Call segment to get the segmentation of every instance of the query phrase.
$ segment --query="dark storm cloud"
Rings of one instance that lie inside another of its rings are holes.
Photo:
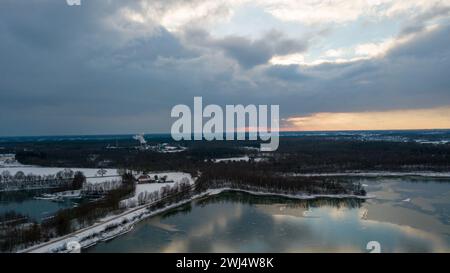
[[[0,134],[6,135],[20,134],[74,133],[81,132],[94,133],[98,130],[105,132],[116,132],[132,130],[149,130],[151,120],[156,130],[164,128],[156,117],[166,117],[171,95],[164,92],[181,88],[183,84],[174,82],[165,75],[158,75],[159,71],[150,65],[159,57],[172,57],[176,58],[189,55],[171,34],[158,26],[151,37],[140,37],[124,42],[120,39],[125,35],[116,28],[105,24],[104,19],[115,14],[118,7],[116,3],[109,5],[96,1],[84,3],[80,8],[67,7],[64,2],[46,1],[9,1],[1,3],[0,16],[0,33],[2,40],[0,47],[1,66],[0,93],[0,107],[2,128]],[[128,122],[119,122],[125,118]],[[142,114],[152,112],[152,115]]]
[[[154,22],[144,27],[120,20],[121,6],[139,10],[138,1],[83,1],[82,7],[68,7],[64,1],[19,1],[5,0],[0,2],[0,135],[153,132],[168,132],[171,124],[170,113],[171,107],[180,103],[192,105],[193,95],[204,96],[205,103],[280,104],[283,117],[326,111],[357,111],[432,107],[450,105],[450,84],[448,74],[450,70],[449,27],[445,25],[434,31],[422,34],[393,50],[382,58],[342,64],[325,64],[309,67],[293,65],[289,66],[272,66],[267,63],[273,56],[302,52],[307,49],[308,41],[291,39],[280,32],[272,31],[255,40],[239,36],[212,37],[202,29],[188,30],[175,35]]]
[[[250,68],[254,66],[267,63],[274,55],[284,55],[296,52],[304,52],[307,46],[305,42],[286,38],[281,33],[275,32],[270,32],[261,39],[256,40],[252,40],[242,37],[234,36],[230,36],[220,40],[214,41],[215,45],[224,50],[227,55],[235,59],[241,65],[246,68]]]
[[[291,82],[304,81],[308,79],[309,77],[304,74],[300,71],[300,67],[297,65],[274,65],[267,68],[266,73],[269,77],[271,77]]]
[[[223,51],[225,55],[237,61],[243,68],[248,69],[258,65],[265,64],[275,55],[284,55],[292,53],[304,52],[307,48],[307,41],[288,38],[280,32],[274,30],[267,33],[259,39],[250,39],[246,37],[238,36],[229,36],[219,39],[215,39],[211,37],[206,33],[202,31],[195,31],[190,30],[186,35],[190,41],[194,42],[198,45],[216,49]]]

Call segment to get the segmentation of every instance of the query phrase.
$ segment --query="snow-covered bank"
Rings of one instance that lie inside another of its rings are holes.
[[[328,176],[333,177],[346,177],[344,176],[353,177],[394,177],[411,176],[428,177],[441,178],[445,178],[450,177],[450,172],[425,172],[427,171],[421,172],[387,172],[382,171],[378,172],[346,172],[324,173],[289,173],[283,175],[290,176],[316,177],[324,177]]]
[[[65,252],[65,247],[66,243],[74,241],[79,242],[82,247],[88,247],[100,241],[110,240],[115,237],[126,233],[130,231],[135,223],[144,218],[174,207],[183,204],[183,202],[188,202],[193,199],[189,199],[179,203],[170,205],[162,209],[150,212],[146,209],[151,206],[154,202],[137,206],[139,196],[144,193],[151,193],[160,191],[163,187],[171,187],[181,183],[187,183],[191,185],[196,181],[190,174],[181,172],[159,172],[148,174],[153,176],[155,175],[167,177],[167,181],[174,181],[170,183],[137,184],[134,196],[128,199],[122,201],[126,210],[122,213],[118,215],[114,215],[100,219],[94,225],[82,229],[66,236],[61,237],[20,252]],[[65,196],[71,192],[65,192],[60,194]],[[47,197],[55,198],[60,196],[52,195]],[[126,206],[132,203],[134,206]],[[94,184],[94,186],[101,184]]]
[[[238,157],[222,158],[213,159],[213,162],[217,163],[224,162],[239,162],[243,161],[247,162],[250,161],[250,157],[248,156],[241,156],[243,157]]]
[[[287,198],[291,199],[308,200],[321,198],[325,198],[350,199],[350,198],[355,199],[372,199],[376,197],[373,195],[366,195],[366,196],[346,194],[316,194],[312,195],[308,194],[300,194],[296,195],[288,194],[274,193],[266,192],[262,192],[232,188],[222,188],[218,189],[213,189],[206,191],[211,195],[216,195],[228,191],[242,192],[253,195],[260,196],[271,196]]]
[[[129,210],[119,215],[107,217],[100,220],[95,224],[91,226],[72,233],[62,237],[56,238],[48,242],[19,251],[19,253],[57,253],[66,252],[66,244],[70,242],[78,242],[83,249],[97,244],[98,242],[107,241],[126,233],[131,230],[136,223],[144,219],[177,207],[208,195],[210,193],[206,192],[167,206],[158,210],[150,211],[147,209],[151,204],[143,205]]]
[[[70,169],[74,172],[81,171],[87,177],[97,177],[97,176],[101,177],[97,172],[101,169],[95,168],[69,168],[51,167],[29,166],[22,166],[12,167],[1,167],[0,172],[7,171],[13,176],[20,171],[24,173],[25,175],[29,174],[38,175],[56,175],[57,173],[66,169]],[[103,176],[115,176],[120,175],[117,173],[117,169],[103,169],[106,171]]]
[[[346,195],[342,194],[338,195],[295,195],[271,193],[260,192],[228,188],[222,188],[218,189],[211,189],[199,194],[195,195],[190,198],[154,211],[149,211],[148,208],[152,204],[147,204],[130,209],[119,215],[107,217],[100,220],[92,226],[80,230],[73,233],[24,250],[19,252],[28,253],[42,253],[67,252],[66,248],[66,244],[74,241],[79,243],[82,248],[87,248],[103,241],[107,241],[124,234],[130,231],[136,223],[146,218],[162,213],[166,211],[196,200],[210,196],[217,195],[224,192],[231,191],[243,192],[254,195],[263,196],[278,196],[293,199],[308,200],[318,198],[352,198],[365,199],[374,198],[374,196],[366,196]]]
[[[56,192],[58,193],[48,194],[42,194],[42,195],[38,197],[34,197],[34,199],[41,200],[56,200],[64,198],[71,199],[76,198],[81,198],[81,190],[68,190],[70,191]]]

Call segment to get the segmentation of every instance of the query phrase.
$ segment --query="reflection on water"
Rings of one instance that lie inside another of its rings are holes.
[[[106,243],[97,244],[86,252],[366,252],[366,246],[369,241],[379,241],[382,252],[450,252],[450,225],[449,221],[450,203],[450,181],[430,179],[393,178],[379,179],[359,179],[355,181],[367,185],[366,190],[378,198],[365,201],[351,199],[347,200],[333,199],[303,200],[293,200],[271,197],[257,197],[246,194],[232,192],[193,202],[137,224],[134,230],[128,234]]]
[[[59,210],[66,208],[71,207],[75,204],[68,200],[64,202],[54,202],[47,200],[38,200],[34,199],[34,197],[50,191],[46,190],[34,190],[32,191],[22,191],[4,192],[0,192],[0,213],[14,211],[27,216],[39,222],[43,219],[52,215]]]

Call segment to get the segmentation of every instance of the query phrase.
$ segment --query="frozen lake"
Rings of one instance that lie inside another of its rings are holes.
[[[147,219],[137,224],[134,230],[109,242],[101,243],[85,251],[88,252],[367,252],[367,242],[378,241],[382,252],[450,252],[450,178],[439,179],[404,177],[402,178],[374,178],[354,179],[366,185],[367,192],[378,197],[367,201],[324,199],[312,201],[304,201],[267,197],[258,197],[240,193],[230,192],[206,199],[195,201],[158,216]]]

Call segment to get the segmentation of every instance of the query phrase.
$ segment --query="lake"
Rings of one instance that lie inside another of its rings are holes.
[[[354,180],[365,185],[368,193],[377,197],[364,201],[351,199],[345,200],[331,199],[307,200],[294,200],[272,197],[260,197],[234,192],[229,192],[201,200],[197,200],[157,216],[148,218],[137,224],[131,232],[108,242],[104,242],[85,250],[85,252],[368,252],[367,247],[368,242],[375,241],[381,246],[381,252],[450,252],[450,178],[443,179],[404,177],[402,178],[367,178]]]
[[[72,207],[76,204],[70,200],[66,200],[63,202],[53,202],[49,200],[38,200],[33,197],[38,196],[44,193],[49,193],[53,190],[32,190],[28,191],[22,191],[0,192],[0,213],[6,213],[4,212],[14,211],[24,215],[26,215],[40,223],[44,218],[51,216],[59,210],[66,208]]]

